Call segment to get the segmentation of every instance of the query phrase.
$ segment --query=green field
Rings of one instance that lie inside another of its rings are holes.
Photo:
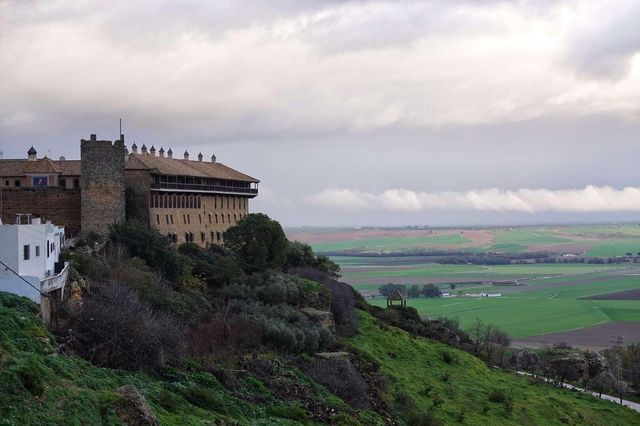
[[[407,304],[417,309],[421,315],[433,317],[445,317],[458,318],[463,327],[468,327],[478,318],[485,322],[497,325],[503,329],[512,337],[524,337],[551,333],[575,329],[613,321],[640,321],[640,300],[583,300],[579,298],[612,292],[640,288],[640,277],[630,276],[598,281],[535,289],[519,292],[508,292],[508,288],[493,287],[492,292],[503,292],[503,296],[495,298],[427,298],[409,299]],[[556,282],[548,280],[530,281],[530,286]],[[385,299],[371,299],[370,303],[381,306],[385,304]]]
[[[471,280],[499,280],[507,277],[524,278],[543,277],[561,275],[572,275],[608,271],[621,268],[621,266],[581,264],[543,264],[521,265],[495,265],[491,266],[473,265],[422,264],[417,267],[401,268],[392,268],[379,270],[355,271],[350,270],[343,275],[347,282],[351,279],[413,277],[417,278],[432,277],[439,277],[462,278],[467,277]]]
[[[444,291],[460,294],[484,292],[503,293],[499,298],[468,298],[408,299],[408,305],[416,308],[420,314],[432,317],[454,317],[459,319],[463,327],[469,327],[477,318],[500,327],[514,338],[540,335],[582,328],[615,321],[640,321],[640,300],[583,300],[582,297],[624,290],[640,288],[640,276],[620,276],[621,269],[640,267],[640,264],[630,262],[617,264],[562,263],[497,265],[447,264],[433,263],[433,258],[410,255],[415,248],[477,252],[493,252],[516,253],[539,251],[554,253],[560,258],[568,253],[590,257],[610,258],[640,252],[640,226],[633,224],[622,225],[572,226],[546,226],[461,229],[350,229],[346,230],[332,229],[322,233],[321,242],[314,242],[312,233],[305,234],[313,248],[318,251],[348,251],[351,256],[331,256],[341,267],[342,279],[367,296],[375,295],[381,284],[392,283],[405,285],[435,283]],[[357,256],[358,251],[364,254],[398,252],[404,252],[405,256]],[[370,303],[382,306],[386,303],[384,299],[369,299]],[[561,286],[550,286],[554,283],[565,283]],[[455,283],[455,290],[451,290],[451,283]]]

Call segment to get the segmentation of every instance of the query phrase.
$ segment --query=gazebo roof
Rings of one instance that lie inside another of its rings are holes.
[[[404,300],[404,298],[400,292],[401,291],[396,290],[386,299],[389,300]]]

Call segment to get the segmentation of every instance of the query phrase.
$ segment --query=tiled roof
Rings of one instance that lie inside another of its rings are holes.
[[[80,176],[80,160],[52,160],[45,157],[34,161],[30,161],[26,159],[16,159],[0,160],[0,176],[23,176],[28,174],[43,173],[59,173],[64,176]]]
[[[388,300],[404,300],[404,298],[401,293],[397,290],[395,290],[388,298]]]
[[[125,169],[155,169],[161,174],[179,176],[192,176],[234,180],[257,183],[259,180],[231,168],[223,164],[219,163],[183,160],[165,157],[154,156],[149,154],[130,154],[128,159],[125,164]]]

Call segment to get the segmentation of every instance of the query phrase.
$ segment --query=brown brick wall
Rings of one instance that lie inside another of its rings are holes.
[[[106,234],[111,224],[123,222],[125,218],[124,145],[119,141],[114,142],[93,140],[81,140],[81,228],[83,233],[94,232],[100,234]]]
[[[28,213],[49,220],[56,225],[65,226],[65,232],[69,235],[77,235],[80,231],[80,213],[81,197],[79,189],[66,189],[50,187],[34,189],[29,188],[19,189],[2,189],[2,223],[15,223],[15,214]]]

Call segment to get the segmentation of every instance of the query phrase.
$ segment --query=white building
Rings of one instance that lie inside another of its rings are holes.
[[[0,224],[0,259],[6,266],[0,265],[0,291],[10,292],[30,298],[36,302],[40,302],[40,292],[29,286],[8,269],[12,269],[42,292],[47,292],[61,287],[64,283],[60,284],[56,282],[56,278],[63,272],[64,266],[59,263],[59,255],[64,243],[64,227],[55,226],[49,222],[43,223],[40,219],[34,218],[27,224]]]

